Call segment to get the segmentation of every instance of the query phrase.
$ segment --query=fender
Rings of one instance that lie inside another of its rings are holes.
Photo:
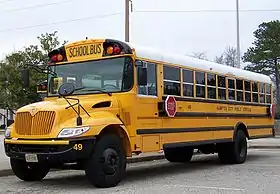
[[[236,134],[238,130],[243,130],[245,134],[247,137],[248,139],[249,137],[247,129],[247,127],[243,122],[239,122],[235,125],[234,130],[233,137],[233,141],[235,141]]]
[[[98,112],[98,116],[93,116],[85,122],[85,125],[87,125],[91,127],[89,131],[83,135],[86,136],[95,136],[99,135],[103,133],[113,132],[117,134],[122,140],[123,146],[125,147],[127,156],[130,157],[132,152],[131,141],[129,134],[126,127],[124,126],[122,122],[117,116],[112,113],[105,111],[103,112]]]
[[[100,134],[103,129],[109,126],[119,126],[125,131],[127,136],[128,136],[128,133],[126,128],[123,123],[117,116],[110,112],[106,111],[99,111],[92,114],[92,117],[89,118],[84,120],[84,125],[87,125],[91,127],[88,133],[85,134],[88,136],[95,136]]]

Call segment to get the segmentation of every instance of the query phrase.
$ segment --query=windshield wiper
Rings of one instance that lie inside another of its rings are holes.
[[[112,96],[112,93],[111,92],[107,92],[103,90],[97,89],[86,89],[86,88],[87,87],[82,87],[80,88],[75,88],[75,92],[76,91],[85,89],[87,90],[83,90],[85,91],[100,91],[98,92],[109,94],[107,95]]]

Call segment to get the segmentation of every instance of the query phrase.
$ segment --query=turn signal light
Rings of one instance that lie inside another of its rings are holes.
[[[121,49],[118,45],[114,45],[112,46],[108,46],[106,50],[106,55],[117,55],[121,53]]]
[[[115,49],[111,46],[109,46],[106,51],[106,54],[111,55],[113,54],[114,50]]]

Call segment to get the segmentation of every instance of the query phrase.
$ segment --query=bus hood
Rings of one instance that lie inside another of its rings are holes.
[[[32,137],[40,136],[40,138],[53,138],[62,128],[69,127],[76,127],[77,125],[76,120],[77,116],[76,112],[72,109],[66,100],[62,98],[57,98],[55,99],[39,102],[24,106],[17,111],[15,121],[15,128],[16,136],[24,138],[29,136]],[[111,96],[100,95],[93,98],[79,97],[80,103],[87,112],[91,115],[89,117],[84,110],[80,107],[80,115],[83,120],[83,125],[87,125],[87,121],[94,118],[102,116],[102,112],[110,112],[115,115],[120,113],[119,104],[116,98]],[[77,100],[68,100],[72,105],[77,104],[73,107],[77,112],[78,110]]]

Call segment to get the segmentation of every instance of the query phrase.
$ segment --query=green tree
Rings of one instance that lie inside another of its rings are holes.
[[[0,108],[16,109],[24,105],[34,102],[38,101],[40,99],[37,93],[36,85],[47,78],[46,75],[38,71],[39,64],[43,64],[43,68],[45,66],[48,60],[48,52],[56,48],[61,45],[58,38],[56,30],[54,33],[48,33],[42,34],[37,37],[40,45],[31,45],[27,47],[20,51],[12,53],[6,56],[2,63],[0,65]],[[21,80],[20,68],[28,68],[31,70],[30,75],[30,88],[23,88]],[[65,40],[63,44],[65,44]]]
[[[279,75],[280,45],[280,21],[278,20],[268,22],[264,22],[259,25],[257,30],[253,32],[255,39],[253,43],[253,46],[248,48],[247,52],[244,54],[243,59],[244,62],[249,62],[250,64],[245,67],[245,69],[256,72],[265,74],[270,76],[275,81],[276,91],[276,102],[279,106],[280,93],[279,88],[279,84],[280,79]]]

